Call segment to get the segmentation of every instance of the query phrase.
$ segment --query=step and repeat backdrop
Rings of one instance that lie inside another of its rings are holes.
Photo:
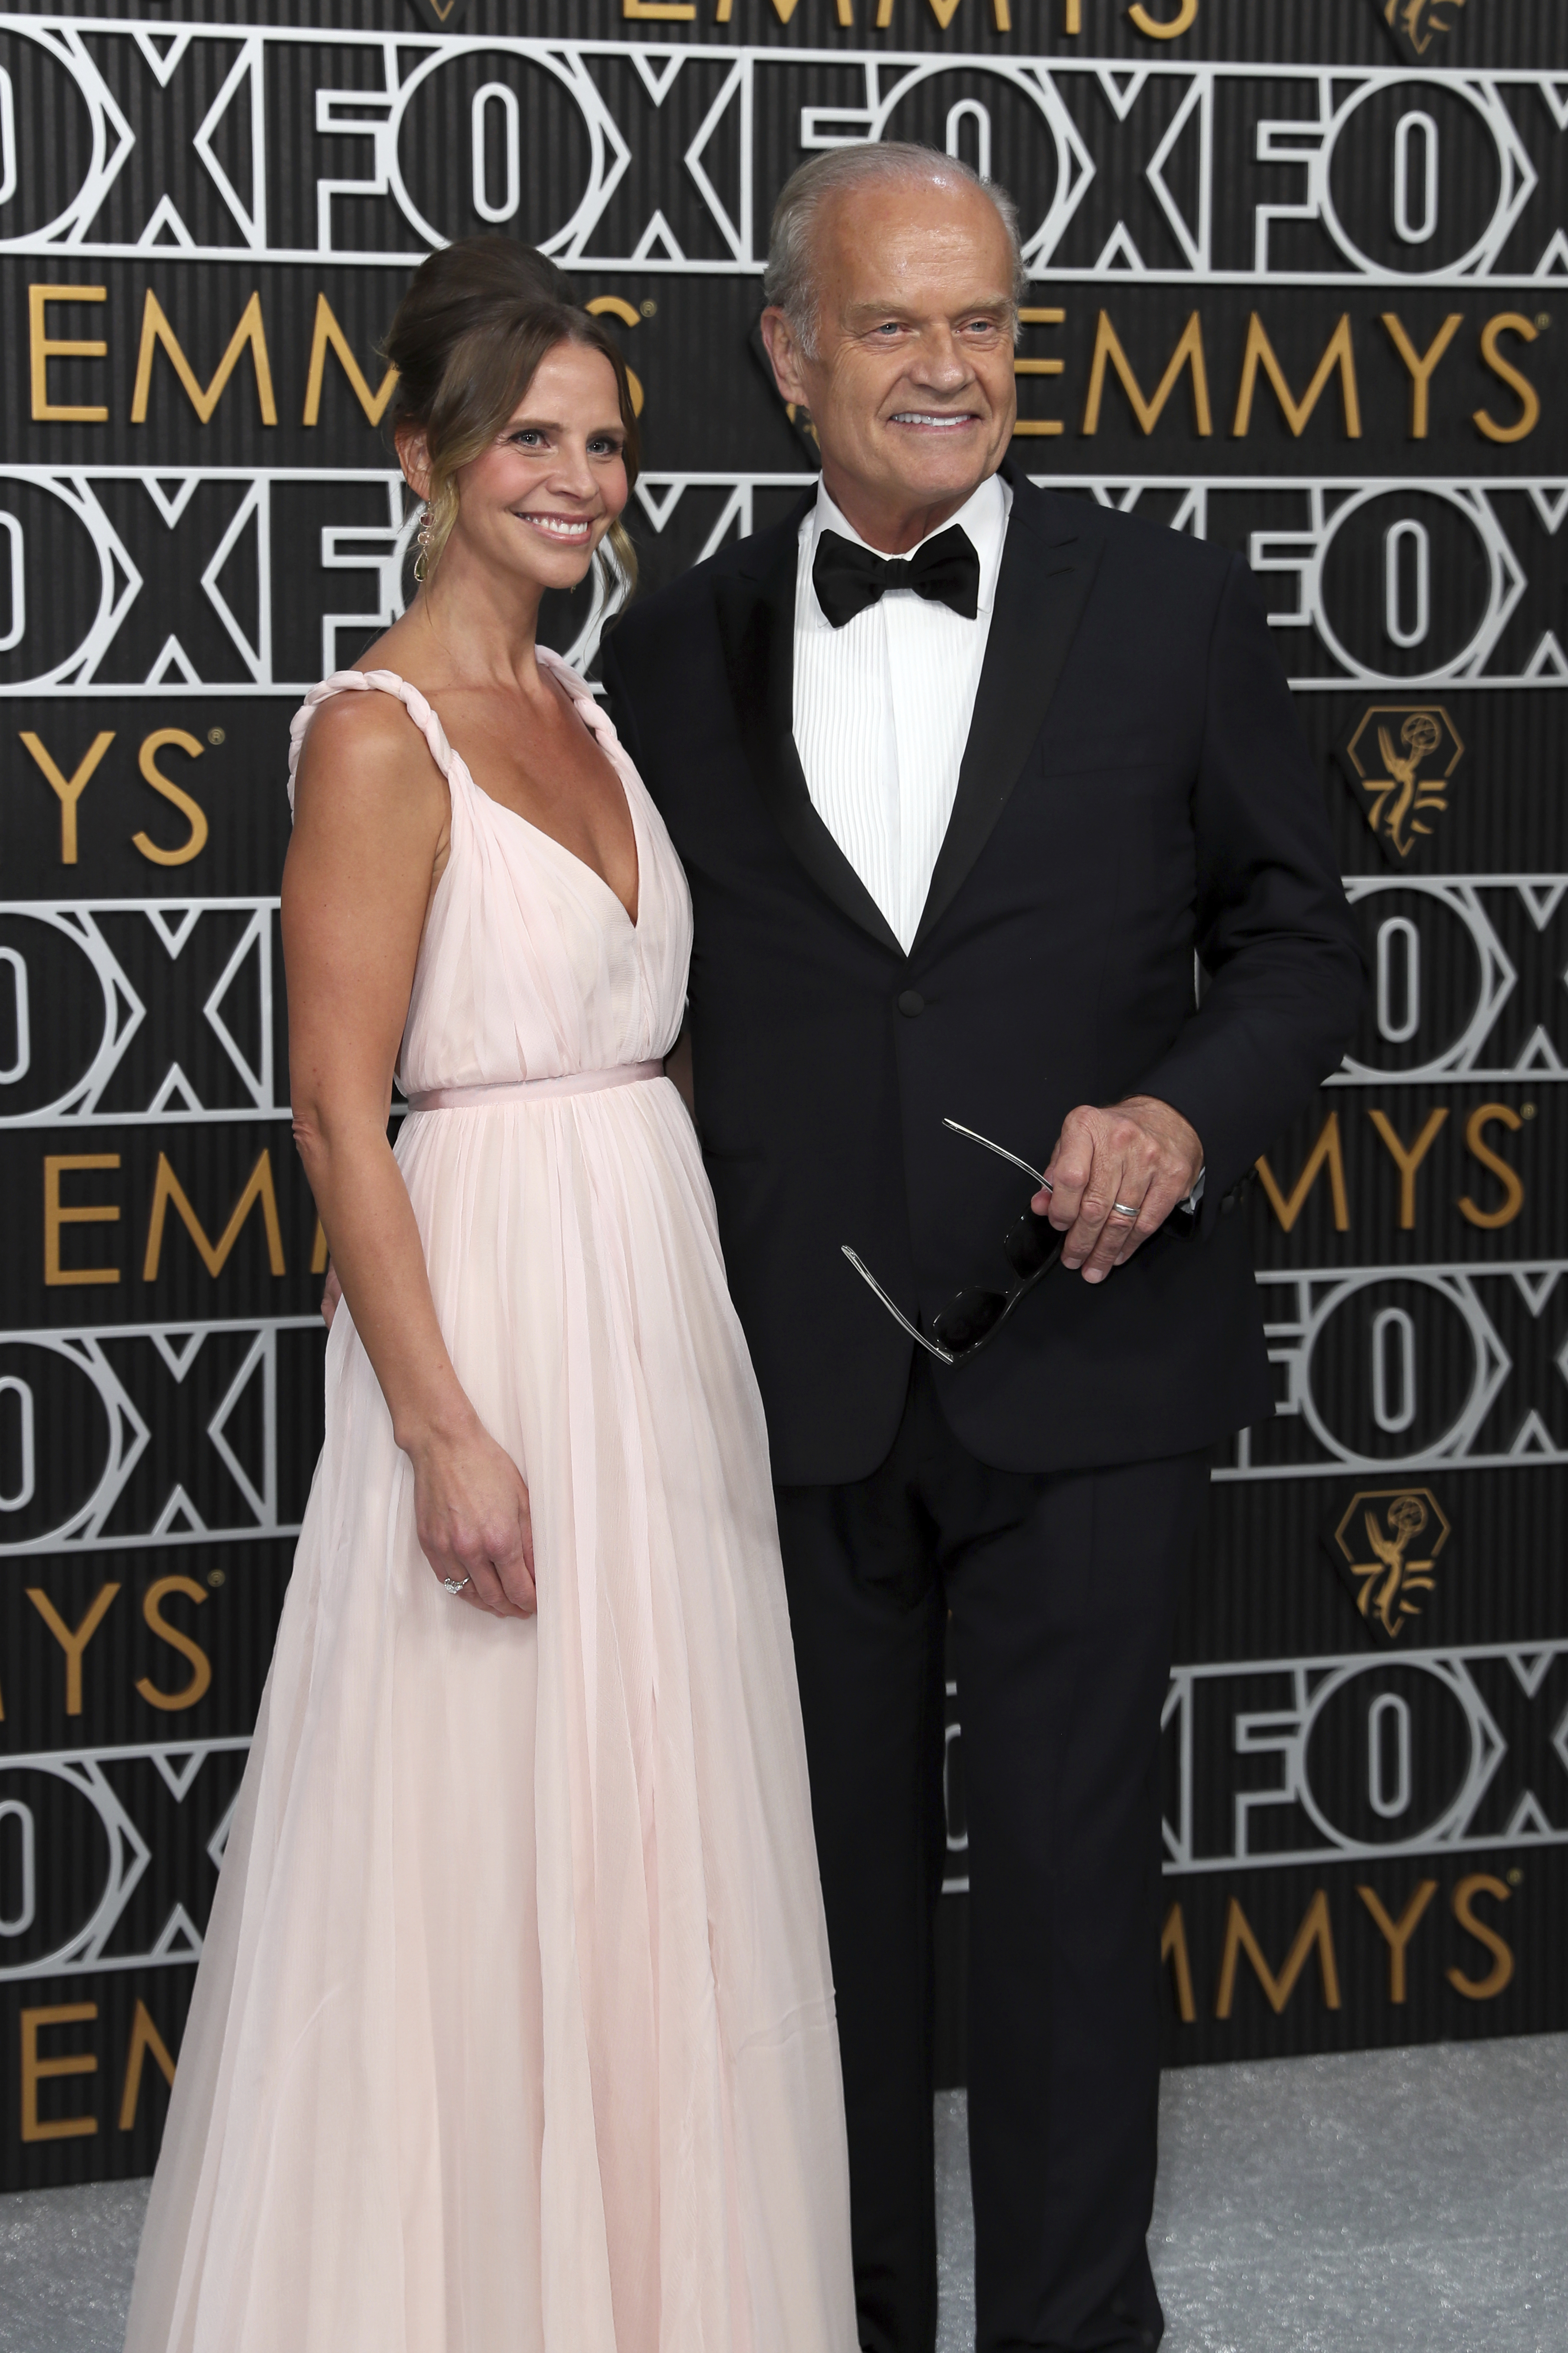
[[[360,652],[407,594],[412,525],[379,427],[391,386],[376,347],[412,264],[441,240],[491,228],[544,246],[620,334],[641,396],[648,465],[630,517],[651,586],[780,513],[812,475],[814,445],[771,389],[754,334],[770,204],[802,155],[845,142],[910,137],[965,156],[1017,195],[1032,280],[1018,351],[1020,461],[1042,480],[1244,552],[1258,573],[1321,775],[1374,981],[1344,1069],[1260,1166],[1250,1206],[1278,1408],[1219,1459],[1165,1711],[1163,1969],[1173,2062],[1568,2026],[1568,835],[1563,776],[1568,681],[1568,20],[1551,0],[147,0],[153,12],[0,15],[0,2186],[148,2169],[319,1437],[323,1241],[289,1142],[278,904],[288,718],[308,684]],[[951,1694],[943,2073],[961,2080],[964,1841],[961,1694]],[[593,674],[603,613],[589,596],[551,617],[552,639]]]

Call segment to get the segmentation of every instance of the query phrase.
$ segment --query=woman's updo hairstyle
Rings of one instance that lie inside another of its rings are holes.
[[[392,433],[412,427],[424,434],[429,468],[424,575],[431,576],[458,515],[457,475],[491,444],[511,418],[543,359],[560,343],[568,341],[603,353],[615,371],[628,486],[636,484],[640,440],[625,362],[615,341],[598,319],[575,305],[567,279],[538,250],[500,236],[465,238],[430,255],[415,273],[383,345],[383,356],[399,371],[387,423]],[[618,568],[630,585],[637,574],[632,542],[618,518],[607,535]]]

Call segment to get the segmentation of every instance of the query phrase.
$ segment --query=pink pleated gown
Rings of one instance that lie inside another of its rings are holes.
[[[468,1398],[530,1482],[539,1614],[502,1622],[447,1597],[416,1541],[412,1472],[346,1307],[328,1340],[325,1437],[201,1963],[136,2277],[126,2353],[855,2353],[847,2168],[836,2026],[762,1406],[726,1282],[698,1141],[672,1083],[623,1073],[663,1056],[680,1029],[690,939],[689,895],[661,822],[605,717],[569,670],[551,663],[625,783],[640,862],[637,923],[590,868],[477,787],[423,696],[389,672],[339,672],[313,690],[294,725],[295,757],[314,707],[345,690],[399,696],[451,788],[451,851],[423,934],[399,1069],[405,1092],[496,1088],[469,1105],[413,1112],[397,1140],[443,1332]],[[525,1090],[521,1083],[616,1071],[624,1082]]]

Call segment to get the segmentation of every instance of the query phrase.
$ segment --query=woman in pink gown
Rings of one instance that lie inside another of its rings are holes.
[[[686,882],[658,815],[591,693],[532,638],[542,593],[580,581],[626,500],[636,435],[623,364],[597,322],[547,300],[538,258],[488,238],[437,254],[416,274],[388,346],[401,371],[398,453],[426,509],[426,588],[363,662],[313,688],[293,728],[296,828],[283,889],[296,1128],[343,1285],[329,1339],[324,1441],[195,1989],[135,2283],[127,2353],[854,2353],[841,2083],[804,1754],[760,1400],[725,1281],[700,1146],[665,1062],[681,1026],[691,927]],[[391,1152],[384,1125],[395,1063],[412,1109]]]

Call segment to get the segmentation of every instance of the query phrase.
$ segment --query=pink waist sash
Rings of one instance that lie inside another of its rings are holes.
[[[594,1092],[662,1078],[664,1071],[662,1060],[651,1060],[606,1068],[577,1071],[537,1080],[485,1083],[436,1089],[410,1095],[407,1100],[412,1113],[457,1108],[473,1108]]]

